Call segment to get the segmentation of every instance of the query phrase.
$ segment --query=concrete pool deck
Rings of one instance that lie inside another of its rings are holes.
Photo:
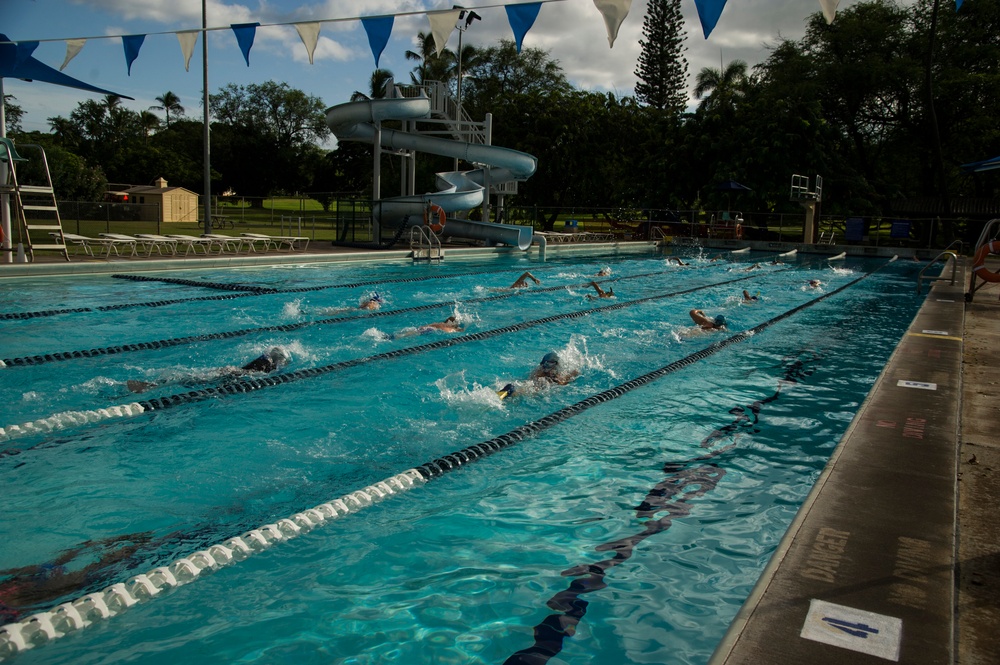
[[[963,259],[955,283],[937,282],[849,428],[763,574],[710,661],[711,665],[807,663],[837,665],[889,662],[981,665],[1000,663],[1000,481],[1000,440],[995,431],[1000,422],[1000,307],[995,286],[978,292],[971,304],[964,301],[968,278]]]
[[[1000,437],[993,431],[1000,423],[1000,304],[997,285],[982,289],[968,305],[963,297],[968,285],[967,260],[961,260],[955,285],[938,281],[861,408],[759,581],[712,658],[711,665],[808,663],[812,665],[892,662],[979,665],[1000,663],[1000,483]],[[107,260],[77,257],[69,265],[59,256],[47,256],[38,263],[0,265],[0,278],[66,274],[85,274],[328,261],[410,260],[408,251],[373,251],[339,248],[310,248],[310,252],[274,252],[258,256]],[[572,247],[576,250],[652,249],[655,243],[611,243]],[[449,256],[482,255],[501,250],[445,247]],[[990,269],[1000,269],[998,257],[991,257]]]

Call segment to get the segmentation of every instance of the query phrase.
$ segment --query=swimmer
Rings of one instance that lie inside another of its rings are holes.
[[[525,272],[508,288],[512,289],[521,288],[528,288],[527,280],[532,280],[536,285],[540,285],[540,281],[536,278],[529,272]]]
[[[595,299],[606,298],[614,298],[615,296],[614,292],[612,288],[605,292],[596,281],[591,281],[590,284],[596,291],[597,295],[595,296],[587,294],[587,298],[591,300]]]
[[[751,296],[747,290],[743,290],[743,302],[754,302],[759,300],[760,293],[759,292],[755,295]]]
[[[322,315],[334,315],[356,310],[371,311],[379,310],[384,301],[383,297],[378,292],[374,292],[362,300],[356,308],[321,308],[316,310],[316,313]]]
[[[215,370],[206,376],[191,376],[175,381],[169,381],[165,380],[150,382],[135,380],[129,380],[125,383],[129,391],[133,393],[143,393],[154,387],[173,383],[188,384],[198,384],[222,380],[230,380],[251,373],[271,373],[287,365],[291,359],[291,354],[284,348],[275,345],[266,353],[261,355],[240,367],[223,367]]]
[[[809,287],[814,288],[819,288],[822,284],[821,280],[815,279],[811,279],[808,283]]]
[[[596,275],[598,277],[604,277],[611,276],[612,270],[608,265],[599,271]]]
[[[560,365],[560,360],[558,354],[554,352],[548,352],[542,359],[537,367],[533,369],[529,377],[531,384],[536,390],[553,385],[567,385],[579,375],[578,369],[563,371]],[[524,391],[511,383],[509,383],[496,392],[501,399],[507,399]]]
[[[761,268],[761,265],[758,263],[754,263],[754,264],[744,269],[746,271],[750,271]]]
[[[676,261],[677,265],[682,266],[688,266],[691,264],[683,262],[679,257],[670,257],[667,259],[667,263],[671,262],[672,261]],[[717,259],[712,259],[713,261]]]
[[[460,324],[455,316],[449,316],[444,322],[435,322],[416,327],[406,328],[392,335],[387,335],[384,339],[396,339],[439,332],[455,333],[464,331],[464,327]]]
[[[713,318],[708,317],[701,309],[692,309],[689,314],[693,321],[703,330],[715,330],[724,329],[726,325],[726,320],[724,316],[718,315]]]

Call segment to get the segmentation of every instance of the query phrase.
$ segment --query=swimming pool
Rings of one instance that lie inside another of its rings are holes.
[[[0,281],[2,350],[0,473],[3,484],[0,607],[9,621],[71,601],[92,625],[46,641],[47,624],[25,626],[19,662],[188,662],[497,663],[503,662],[704,663],[723,634],[921,302],[913,287],[920,264],[872,259],[827,260],[805,255],[771,265],[772,255],[689,256],[682,267],[658,254],[535,259],[526,255],[440,264],[309,265],[153,275]],[[526,377],[548,350],[581,375],[570,383],[502,401],[495,392],[511,380],[530,389]],[[220,379],[216,368],[240,365],[277,345],[290,349],[292,362],[272,375]],[[687,311],[696,307],[727,317],[727,331],[695,333]],[[105,621],[93,593],[116,615],[116,582],[141,602]],[[466,327],[462,333],[407,334],[451,314]],[[502,289],[527,269],[542,283],[523,290]],[[375,291],[386,301],[377,313],[353,309]],[[593,278],[616,291],[615,299],[590,299]],[[128,390],[128,380],[158,384],[139,395]],[[217,571],[195,574],[187,567],[207,565],[206,550]],[[59,615],[53,629],[77,620]],[[253,556],[241,556],[237,536]]]

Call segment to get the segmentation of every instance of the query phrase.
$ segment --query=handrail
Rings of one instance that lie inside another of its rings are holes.
[[[952,272],[950,280],[950,285],[954,286],[956,278],[957,263],[958,255],[950,249],[957,244],[961,253],[963,245],[962,240],[956,238],[947,248],[941,252],[925,266],[921,270],[918,275],[917,282],[918,280],[917,295],[921,293],[923,279],[934,281],[938,281],[948,278],[934,277],[925,277],[925,272],[936,262],[946,256],[952,257]]]

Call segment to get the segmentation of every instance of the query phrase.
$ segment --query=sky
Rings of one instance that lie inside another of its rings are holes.
[[[267,25],[311,20],[342,19],[451,8],[457,2],[483,16],[462,35],[463,44],[487,46],[513,36],[504,8],[490,6],[518,0],[257,0],[251,2],[207,0],[208,26],[228,28],[209,32],[208,87],[213,94],[226,84],[243,85],[275,80],[320,98],[325,107],[348,101],[354,91],[367,92],[375,62],[364,28],[358,19],[323,23],[313,65],[294,26]],[[13,41],[40,40],[34,57],[58,70],[66,55],[65,39],[88,38],[85,46],[62,72],[91,84],[135,99],[123,103],[134,111],[147,110],[168,90],[179,97],[188,117],[200,121],[203,77],[202,45],[200,37],[187,71],[175,31],[201,28],[202,0],[0,0],[0,30]],[[562,0],[543,4],[535,22],[524,38],[523,48],[541,48],[557,61],[576,88],[632,96],[647,0],[634,0],[611,48],[602,16],[591,0]],[[705,40],[693,0],[681,0],[685,26],[690,90],[698,71],[740,59],[752,66],[765,60],[778,39],[801,39],[809,16],[820,11],[819,0],[729,0],[713,33]],[[25,112],[22,128],[50,132],[48,117],[69,116],[79,102],[102,96],[70,88],[4,78],[4,93],[12,95]],[[378,66],[393,72],[397,80],[407,82],[416,63],[405,59],[406,50],[415,50],[416,33],[430,31],[426,15],[398,16]],[[247,65],[229,24],[260,22]],[[129,75],[121,35],[147,34]],[[457,50],[458,31],[448,41],[448,49]],[[855,1],[841,0],[840,11]]]

